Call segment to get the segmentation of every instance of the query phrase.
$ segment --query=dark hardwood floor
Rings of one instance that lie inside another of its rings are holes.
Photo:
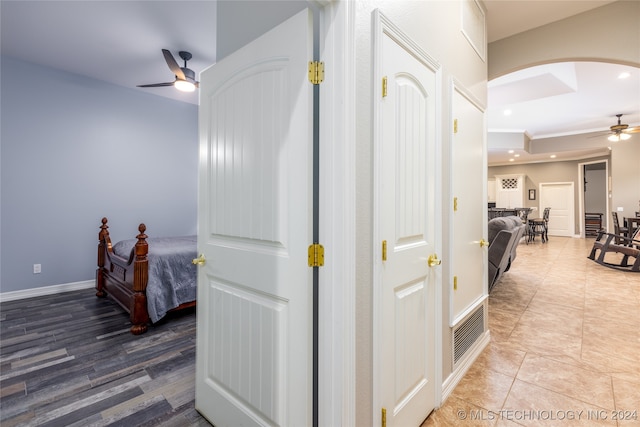
[[[140,336],[130,335],[128,316],[113,300],[96,298],[94,290],[88,289],[54,295],[0,303],[0,423],[1,427],[21,426],[211,426],[194,408],[195,386],[195,310],[171,314]]]

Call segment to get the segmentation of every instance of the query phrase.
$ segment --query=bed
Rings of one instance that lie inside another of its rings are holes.
[[[138,335],[147,331],[149,322],[154,323],[160,320],[169,312],[195,306],[197,279],[197,266],[192,263],[197,251],[196,236],[166,237],[150,238],[145,234],[146,228],[145,224],[140,224],[138,228],[139,233],[135,239],[124,240],[112,245],[108,229],[107,218],[103,218],[99,233],[98,256],[96,275],[96,296],[112,298],[129,313],[132,325],[130,330],[132,334]]]

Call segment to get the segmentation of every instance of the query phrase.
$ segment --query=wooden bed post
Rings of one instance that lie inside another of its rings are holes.
[[[133,287],[134,295],[130,312],[130,318],[133,325],[130,332],[137,336],[147,331],[149,319],[147,309],[146,287],[148,282],[148,261],[147,257],[148,251],[148,244],[146,240],[148,236],[144,234],[146,227],[144,223],[141,223],[138,229],[140,234],[136,236],[138,240],[135,246],[134,277]]]
[[[102,221],[102,225],[100,226],[98,250],[98,254],[96,274],[96,296],[101,297],[106,297],[106,293],[104,291],[104,278],[103,271],[105,263],[105,257],[106,247],[105,243],[108,239],[109,235],[108,231],[107,218],[103,216]]]

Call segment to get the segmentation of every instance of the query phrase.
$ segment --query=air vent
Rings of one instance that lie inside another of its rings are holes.
[[[453,341],[454,349],[453,353],[454,361],[454,366],[473,345],[476,341],[484,332],[484,306],[481,306],[453,331]]]

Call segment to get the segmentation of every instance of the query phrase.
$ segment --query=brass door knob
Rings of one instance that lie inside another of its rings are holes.
[[[442,262],[437,256],[436,254],[433,254],[429,256],[427,262],[429,267],[433,267],[441,264]]]
[[[483,239],[481,239],[480,242],[479,241],[481,247],[489,246],[489,242]]]
[[[200,256],[199,257],[192,260],[192,264],[196,265],[201,266],[205,265],[206,261],[204,254],[200,254]]]

